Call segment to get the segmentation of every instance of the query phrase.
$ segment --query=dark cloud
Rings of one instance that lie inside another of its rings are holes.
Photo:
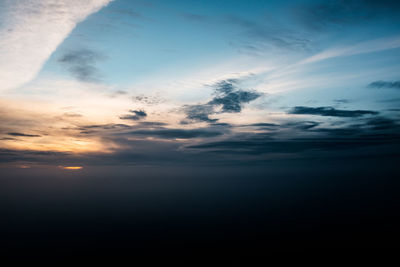
[[[234,113],[238,113],[242,111],[242,106],[244,103],[248,103],[258,98],[261,94],[253,91],[235,90],[232,82],[227,81],[223,81],[219,83],[218,82],[216,90],[217,96],[207,104],[214,106],[222,105],[222,112]]]
[[[184,106],[183,109],[186,114],[187,121],[182,122],[184,123],[188,123],[191,121],[200,121],[212,123],[217,121],[219,119],[212,119],[208,116],[215,114],[222,113],[240,113],[242,109],[244,104],[248,103],[260,97],[261,93],[255,92],[257,91],[238,89],[237,86],[237,81],[232,79],[224,80],[215,84],[214,87],[214,96],[212,100],[205,104],[191,105]],[[217,107],[221,107],[220,111],[215,110]]]
[[[279,124],[269,123],[255,123],[251,124],[239,125],[242,127],[279,127]]]
[[[97,52],[93,51],[89,49],[81,49],[77,50],[72,50],[67,52],[62,56],[58,60],[75,78],[81,81],[89,82],[93,82],[98,81],[100,76],[99,71],[96,66],[96,62],[97,63],[105,58],[105,56]]]
[[[65,161],[67,157],[71,156],[71,154],[63,152],[45,151],[20,150],[0,149],[0,163],[22,162],[32,162],[49,164],[50,163],[55,163]]]
[[[140,130],[124,133],[124,135],[129,135],[149,137],[155,137],[165,139],[181,139],[202,138],[206,138],[219,136],[224,133],[217,131],[209,129],[177,129],[161,128],[158,129],[146,130]]]
[[[209,116],[215,113],[214,110],[214,106],[209,104],[201,104],[197,105],[188,105],[183,107],[183,109],[186,114],[186,118],[190,121],[198,121],[207,122],[212,123],[210,122],[215,122],[219,119],[213,119],[209,118]]]
[[[391,130],[398,129],[399,129],[399,126],[396,121],[392,119],[383,117],[375,117],[377,118],[373,118],[367,122],[367,125],[372,127],[372,129],[377,130],[388,130],[393,129]]]
[[[297,106],[293,108],[287,113],[291,114],[312,115],[326,116],[341,117],[360,117],[366,115],[375,115],[379,113],[375,111],[365,110],[344,110],[336,109],[332,107],[311,107],[301,106]]]
[[[114,143],[116,148],[111,154],[95,153],[76,155],[67,153],[28,151],[0,150],[0,162],[29,162],[61,165],[74,164],[154,164],[179,162],[220,164],[234,163],[257,162],[279,158],[294,158],[355,157],[368,155],[378,157],[386,155],[399,155],[400,143],[400,126],[396,117],[375,116],[371,118],[360,118],[351,121],[352,124],[331,125],[314,121],[283,122],[279,124],[269,123],[257,123],[245,125],[213,124],[207,128],[187,129],[165,128],[163,123],[155,122],[140,122],[133,126],[122,124],[88,125],[75,128],[83,132],[92,133],[106,142]],[[257,127],[257,131],[249,131],[244,127]]]
[[[301,122],[296,122],[288,123],[282,126],[285,127],[296,128],[304,130],[306,130],[314,128],[320,125],[320,123],[319,122],[311,121],[299,121]]]
[[[142,119],[146,117],[147,115],[147,113],[143,110],[130,110],[130,112],[134,115],[125,115],[120,117],[120,119],[125,120],[132,120],[137,121]]]
[[[169,125],[167,123],[159,122],[143,121],[141,123],[140,121],[137,125],[144,127],[158,127],[165,126]]]
[[[219,153],[236,155],[241,154],[250,154],[257,155],[266,154],[295,153],[299,154],[311,152],[328,152],[341,151],[342,155],[348,153],[353,153],[352,149],[362,149],[370,147],[385,146],[387,151],[393,151],[394,147],[400,147],[400,127],[396,120],[382,117],[377,117],[365,121],[357,125],[350,125],[337,128],[319,128],[313,129],[320,124],[313,122],[299,122],[285,125],[293,137],[287,136],[279,132],[261,132],[241,134],[236,134],[225,139],[212,142],[207,142],[189,146],[186,148],[215,153]]]
[[[9,132],[8,135],[22,137],[42,137],[39,135],[35,135],[22,133],[16,132]]]
[[[393,89],[400,89],[400,81],[395,81],[391,82],[385,81],[376,81],[371,83],[367,86],[370,88],[375,88],[380,89],[384,88]]]

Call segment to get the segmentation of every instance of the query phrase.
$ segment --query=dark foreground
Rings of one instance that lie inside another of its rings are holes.
[[[227,167],[153,167],[87,167],[83,170],[67,172],[56,168],[1,169],[0,190],[0,208],[1,216],[0,227],[2,252],[66,253],[70,251],[94,252],[103,251],[144,251],[206,248],[227,249],[242,249],[263,248],[299,250],[306,248],[345,247],[398,247],[400,234],[398,213],[400,201],[399,190],[399,171],[397,159],[384,160],[320,161],[316,160],[279,163],[271,163],[265,166]]]

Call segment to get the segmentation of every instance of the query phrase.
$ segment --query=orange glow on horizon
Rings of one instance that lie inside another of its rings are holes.
[[[81,166],[59,166],[60,169],[67,170],[80,170],[84,168]]]
[[[32,167],[28,165],[27,165],[20,165],[19,168],[24,169],[28,169]]]

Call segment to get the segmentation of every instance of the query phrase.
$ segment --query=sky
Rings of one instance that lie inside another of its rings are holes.
[[[351,156],[373,149],[378,153],[393,153],[389,147],[398,146],[399,115],[400,23],[397,15],[400,7],[397,1],[356,0],[352,1],[158,1],[96,0],[86,1],[18,0],[2,0],[1,4],[0,53],[1,100],[0,162],[5,165],[26,166],[43,165],[119,165],[162,164],[169,161],[195,163],[201,161],[205,163],[263,162],[276,158]]]
[[[171,248],[192,246],[225,247],[256,246],[331,247],[388,246],[399,238],[397,211],[399,206],[400,118],[400,2],[396,0],[196,0],[0,0],[0,214],[0,235],[8,247],[69,248],[98,251],[99,247],[148,248],[167,245]]]

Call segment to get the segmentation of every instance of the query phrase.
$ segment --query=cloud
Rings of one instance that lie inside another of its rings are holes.
[[[399,127],[399,126],[395,120],[388,118],[382,117],[378,117],[372,119],[367,122],[367,125],[371,127],[372,129],[377,130],[383,130],[398,129]]]
[[[35,135],[22,133],[16,132],[11,132],[6,134],[9,134],[7,135],[22,137],[40,137],[40,135]]]
[[[356,55],[369,53],[391,49],[400,48],[400,36],[392,36],[392,37],[373,39],[375,40],[366,41],[347,46],[343,46],[338,48],[334,48],[323,51],[308,58],[298,63],[298,65],[312,63],[321,61],[332,58],[339,57]]]
[[[133,102],[137,102],[148,105],[157,105],[166,101],[166,100],[161,97],[160,95],[156,94],[151,96],[140,94],[141,95],[136,95],[132,97]]]
[[[186,114],[186,118],[190,121],[194,121],[209,122],[209,123],[218,121],[218,119],[212,119],[208,117],[216,112],[214,112],[214,107],[213,105],[205,104],[200,104],[198,105],[190,105],[184,106],[183,110]]]
[[[210,115],[222,113],[240,113],[242,109],[244,104],[248,103],[260,97],[262,94],[255,91],[238,89],[237,86],[237,81],[232,79],[228,79],[219,82],[214,85],[214,98],[205,104],[189,105],[184,106],[183,110],[186,114],[186,118],[190,121],[215,122],[219,119],[213,119],[209,118]],[[216,109],[221,106],[221,111]],[[183,123],[188,123],[188,121],[184,121]]]
[[[132,137],[136,136],[141,138],[154,137],[162,139],[180,139],[203,138],[207,138],[219,136],[224,134],[224,131],[215,130],[212,128],[182,129],[178,128],[164,128],[168,124],[161,122],[139,122],[135,125],[117,124],[109,124],[89,125],[81,126],[74,129],[78,130],[81,134],[92,135],[98,137],[103,137],[107,139]]]
[[[105,58],[104,56],[92,50],[88,49],[80,49],[78,50],[69,51],[59,58],[58,61],[77,79],[81,81],[88,82],[93,82],[99,80],[99,71],[96,67],[95,64],[99,61]]]
[[[4,149],[0,147],[0,163],[8,163],[24,161],[27,162],[46,163],[44,164],[53,163],[61,160],[65,161],[71,154],[63,152],[47,151],[20,150]]]
[[[2,59],[0,62],[0,80],[2,81],[1,90],[13,89],[27,83],[35,77],[50,56],[76,26],[80,22],[92,13],[96,12],[113,0],[89,0],[85,1],[77,0],[62,0],[58,1],[50,0],[5,0],[0,2],[0,52]]]
[[[380,89],[384,88],[393,89],[400,89],[400,81],[395,81],[391,82],[385,81],[376,81],[371,83],[367,86],[370,88],[375,88]]]
[[[161,128],[157,129],[143,130],[132,131],[123,134],[126,135],[140,136],[149,137],[155,137],[165,139],[181,139],[202,138],[206,138],[219,136],[223,134],[222,132],[212,130],[208,129],[176,129]]]
[[[131,110],[129,111],[135,115],[125,115],[120,117],[120,119],[125,120],[133,120],[135,121],[140,120],[146,117],[147,115],[147,113],[143,110]]]
[[[239,127],[257,127],[269,129],[275,129],[279,127],[280,126],[279,124],[271,123],[252,123],[254,124],[249,124],[239,125]]]
[[[139,126],[149,128],[153,128],[158,127],[165,126],[169,125],[167,123],[159,122],[143,121],[141,122],[140,122],[135,126]]]
[[[243,134],[230,135],[227,139],[210,142],[206,142],[188,146],[185,148],[211,153],[238,155],[243,155],[282,154],[280,153],[296,154],[304,156],[308,153],[334,152],[341,151],[338,155],[342,156],[355,153],[354,149],[364,149],[372,147],[386,147],[382,151],[393,153],[400,145],[399,125],[397,121],[389,118],[380,117],[367,120],[358,125],[352,125],[335,128],[320,128],[314,129],[317,125],[308,121],[285,125],[284,127],[288,127],[289,136],[280,132],[255,132]],[[307,125],[311,127],[297,127],[300,125]]]
[[[344,110],[336,109],[332,107],[313,107],[297,106],[293,108],[287,113],[291,114],[310,115],[328,116],[337,117],[360,117],[366,115],[375,115],[379,113],[375,111],[365,110]]]
[[[359,118],[355,124],[330,125],[326,122],[322,123],[307,120],[303,121],[272,123],[259,123],[239,125],[220,125],[216,124],[206,128],[185,129],[173,128],[164,128],[164,123],[152,122],[140,122],[136,125],[114,124],[98,124],[75,127],[77,131],[91,131],[93,138],[100,139],[112,145],[113,149],[106,153],[100,151],[80,154],[70,153],[61,153],[53,151],[44,151],[0,149],[0,163],[24,162],[29,163],[48,164],[68,166],[76,166],[96,164],[165,164],[199,163],[216,164],[248,164],[245,162],[264,162],[269,159],[302,158],[314,157],[318,158],[331,157],[363,156],[378,157],[382,155],[397,155],[400,147],[400,126],[396,117],[387,117],[378,116],[370,118]],[[255,131],[245,127],[258,127]]]
[[[222,105],[222,112],[237,113],[241,112],[243,103],[248,103],[258,98],[261,94],[253,91],[235,90],[234,85],[234,81],[222,81],[217,84],[215,92],[216,92],[217,96],[212,99],[208,104],[214,106]]]
[[[282,126],[285,127],[290,127],[304,130],[308,130],[316,127],[320,125],[320,123],[319,122],[311,121],[299,121],[301,122],[296,122],[288,123]]]

